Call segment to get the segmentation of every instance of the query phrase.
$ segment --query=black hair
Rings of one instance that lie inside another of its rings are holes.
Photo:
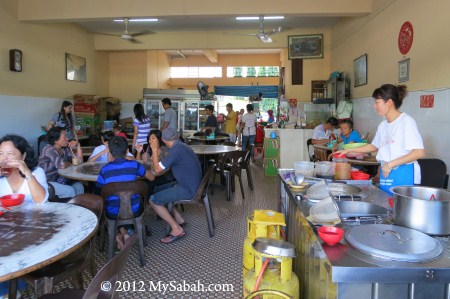
[[[38,160],[33,149],[27,141],[22,137],[18,135],[11,134],[7,134],[9,135],[6,135],[0,139],[0,144],[1,144],[8,141],[12,142],[14,146],[22,155],[26,153],[26,157],[25,157],[24,161],[28,168],[32,171],[35,169],[38,164]],[[20,175],[24,176],[23,174]]]
[[[374,90],[372,97],[375,99],[383,99],[385,103],[386,102],[390,99],[392,100],[394,104],[396,109],[400,108],[403,102],[403,99],[406,97],[407,93],[407,86],[405,85],[399,85],[395,86],[391,84],[385,84],[380,87]]]
[[[152,130],[148,133],[147,138],[148,146],[146,151],[151,158],[152,154],[152,150],[150,144],[150,137],[151,135],[155,135],[155,136],[158,140],[161,149],[161,147],[165,144],[162,139],[162,133],[160,130],[156,129],[157,130]]]
[[[142,125],[147,117],[145,114],[144,109],[142,105],[143,104],[136,104],[134,107],[134,112],[135,116]]]
[[[206,105],[205,108],[206,109],[212,112],[214,112],[214,106],[212,105]]]
[[[246,108],[248,112],[252,112],[254,109],[254,108],[252,104],[248,104],[247,103]]]
[[[228,107],[233,108],[233,107],[232,103],[228,103],[227,105],[226,103],[226,107]]]
[[[353,121],[350,119],[345,119],[341,121],[340,124],[347,124],[352,131],[353,127]]]
[[[66,130],[64,128],[56,127],[52,127],[52,128],[48,130],[47,135],[48,139],[48,143],[53,146],[55,145],[55,142],[59,140],[61,136],[61,132]]]
[[[70,101],[64,100],[66,101],[63,101],[60,111],[60,118],[63,118],[68,128],[72,128],[73,126],[73,120],[72,113],[70,113],[66,114],[65,110],[63,109],[69,106],[73,106],[73,105]]]
[[[169,98],[165,98],[161,100],[162,104],[169,104],[167,105],[171,106],[171,100]]]
[[[116,122],[115,124],[114,122],[113,129],[117,130],[121,130],[121,125],[120,124]]]
[[[127,153],[128,147],[128,143],[126,139],[122,137],[118,136],[114,136],[108,143],[108,145],[109,151],[114,158],[125,158]]]
[[[104,142],[108,142],[115,136],[114,132],[110,131],[106,131],[101,133],[101,137],[102,137]]]
[[[330,119],[329,117],[325,123],[329,123],[330,125],[334,127],[338,126],[338,124],[339,124],[337,119],[334,117],[330,117]]]

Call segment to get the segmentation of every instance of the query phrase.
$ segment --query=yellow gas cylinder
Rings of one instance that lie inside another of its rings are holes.
[[[282,240],[279,240],[267,238],[257,238],[253,244],[255,259],[255,265],[254,269],[250,269],[247,274],[243,277],[244,294],[244,298],[249,295],[254,291],[255,285],[262,269],[263,263],[266,259],[271,259],[272,264],[279,264],[279,267],[269,266],[265,269],[259,284],[258,290],[271,290],[283,292],[295,299],[299,299],[300,290],[298,278],[294,272],[292,272],[292,260],[295,256],[295,247],[291,244]],[[280,298],[275,295],[265,295],[263,299],[273,299]]]
[[[285,226],[285,219],[283,214],[281,213],[270,210],[255,210],[254,213],[247,218],[247,237],[244,241],[243,250],[243,275],[246,275],[247,271],[254,268],[254,257],[252,244],[256,238],[261,237],[266,237],[276,239],[281,239],[281,233],[280,235],[281,226]]]

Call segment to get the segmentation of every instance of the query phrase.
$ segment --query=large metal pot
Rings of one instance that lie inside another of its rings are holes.
[[[390,189],[394,196],[394,221],[396,225],[402,226],[418,230],[430,235],[450,235],[450,194],[447,190],[429,187],[413,186],[397,186]]]

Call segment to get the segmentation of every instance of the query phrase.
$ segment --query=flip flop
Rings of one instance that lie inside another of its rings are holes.
[[[178,240],[185,236],[187,234],[184,232],[176,236],[172,235],[173,234],[168,234],[164,239],[160,239],[160,243],[166,244],[170,244],[176,241],[177,240]],[[167,238],[170,238],[169,241],[165,242],[163,240]]]
[[[181,227],[183,227],[187,225],[187,222],[185,221],[182,223],[177,224]]]

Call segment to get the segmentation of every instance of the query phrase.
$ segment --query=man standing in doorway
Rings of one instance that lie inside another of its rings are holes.
[[[177,114],[175,110],[171,107],[171,101],[169,98],[165,98],[161,101],[162,105],[165,110],[162,127],[161,126],[161,131],[163,131],[167,128],[172,128],[177,131],[178,130],[177,123]]]
[[[233,110],[233,106],[230,102],[226,105],[226,109],[228,113],[226,117],[225,128],[225,133],[229,134],[231,143],[232,142],[236,142],[236,130],[237,116],[237,112]]]

